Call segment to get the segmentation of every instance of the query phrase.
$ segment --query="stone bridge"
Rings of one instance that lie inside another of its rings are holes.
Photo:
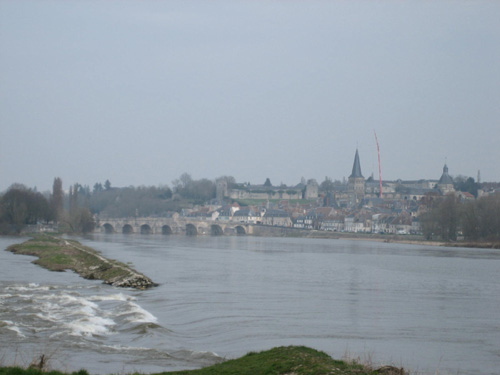
[[[241,223],[227,221],[205,220],[182,218],[169,218],[151,217],[137,218],[133,218],[115,218],[99,219],[96,224],[95,232],[133,234],[131,233],[146,234],[158,234],[169,235],[173,234],[192,235],[238,235],[253,234],[253,224]]]

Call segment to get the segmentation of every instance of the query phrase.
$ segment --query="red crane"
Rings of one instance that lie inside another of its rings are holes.
[[[379,144],[377,136],[375,129],[374,131],[377,147],[378,157],[379,173],[380,191],[380,198],[384,197],[383,196],[382,187],[381,166],[380,151]]]

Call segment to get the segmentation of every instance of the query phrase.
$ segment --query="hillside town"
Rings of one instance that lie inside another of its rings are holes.
[[[427,239],[483,241],[500,239],[500,183],[480,183],[480,172],[477,180],[459,175],[451,176],[446,163],[434,179],[383,181],[372,176],[365,178],[362,172],[360,153],[356,149],[350,175],[342,181],[327,178],[319,184],[316,180],[302,178],[298,184],[290,186],[284,184],[274,185],[268,177],[262,185],[236,182],[233,176],[223,176],[213,180],[205,179],[195,180],[185,173],[172,182],[172,188],[166,186],[113,187],[108,179],[104,184],[96,183],[91,191],[90,187],[74,183],[65,193],[61,178],[55,178],[52,193],[47,192],[43,194],[19,184],[13,184],[6,193],[0,195],[0,233],[4,234],[25,232],[58,231],[73,233],[85,233],[94,231],[105,220],[121,218],[180,219],[184,221],[198,221],[220,227],[241,224],[285,228],[298,231],[305,230],[375,234],[416,235]]]
[[[366,179],[362,173],[359,153],[356,149],[351,174],[345,182],[325,180],[320,187],[315,179],[302,182],[294,186],[279,185],[274,187],[268,178],[263,185],[239,184],[229,185],[225,179],[218,179],[216,187],[216,199],[205,205],[183,210],[179,215],[193,219],[225,222],[229,221],[241,223],[337,232],[392,234],[422,234],[420,219],[421,215],[429,211],[433,205],[448,196],[452,196],[463,202],[499,192],[497,187],[486,190],[476,189],[472,192],[455,190],[455,180],[450,176],[448,166],[444,165],[441,176],[436,180],[394,181],[381,181],[370,177]]]

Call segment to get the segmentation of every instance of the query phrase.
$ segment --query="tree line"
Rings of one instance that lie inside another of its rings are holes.
[[[93,230],[94,226],[93,216],[88,207],[79,205],[78,195],[80,190],[78,184],[70,187],[67,197],[63,190],[62,180],[55,177],[53,185],[52,194],[45,195],[38,192],[21,184],[13,184],[0,198],[0,234],[18,234],[28,225],[58,223],[63,232],[89,232]]]
[[[0,234],[6,234],[19,233],[27,225],[36,224],[41,221],[48,222],[54,220],[55,217],[54,212],[47,199],[40,193],[21,184],[14,184],[8,190],[0,199]]]
[[[185,173],[172,182],[172,189],[168,186],[147,186],[115,188],[108,179],[103,183],[95,183],[92,190],[89,186],[76,183],[70,186],[66,194],[63,188],[63,182],[58,176],[54,180],[51,193],[42,194],[21,184],[13,184],[0,198],[0,234],[20,233],[25,226],[40,223],[58,223],[61,231],[68,232],[88,232],[94,229],[94,215],[115,217],[152,216],[161,216],[173,211],[178,212],[183,209],[215,199],[216,191],[216,182],[205,178],[197,180],[192,178],[189,174]],[[225,180],[230,187],[236,182],[232,176],[225,176],[218,178]]]
[[[483,197],[473,201],[461,201],[453,194],[449,194],[441,200],[434,200],[429,203],[427,207],[428,211],[420,216],[420,221],[423,234],[427,240],[438,238],[445,241],[456,241],[461,234],[465,240],[474,241],[500,241],[500,194],[496,194]]]
[[[69,232],[88,232],[94,229],[94,215],[113,217],[154,216],[163,216],[173,211],[179,212],[184,208],[189,208],[215,199],[217,182],[223,180],[226,186],[231,187],[236,184],[233,176],[222,176],[214,181],[204,178],[197,180],[185,172],[169,186],[147,186],[115,188],[108,179],[103,183],[97,183],[92,188],[77,183],[70,186],[67,193],[63,192],[63,181],[58,177],[54,179],[51,193],[42,194],[23,185],[13,184],[0,198],[0,234],[13,233],[20,233],[25,226],[40,223],[58,223],[61,230]],[[439,238],[446,241],[455,241],[461,234],[466,239],[471,241],[492,240],[500,240],[500,195],[487,196],[471,201],[462,202],[454,195],[449,195],[441,199],[429,197],[423,202],[426,212],[419,217],[424,236],[428,239]],[[472,194],[477,194],[477,183],[471,178],[457,178],[456,182],[459,189],[468,191]],[[326,177],[319,187],[321,192],[328,193],[334,191],[334,186],[342,183]]]

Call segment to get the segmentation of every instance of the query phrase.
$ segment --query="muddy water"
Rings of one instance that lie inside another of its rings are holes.
[[[51,354],[53,366],[60,369],[77,370],[83,367],[93,373],[146,372],[195,368],[254,351],[281,345],[308,345],[338,358],[346,354],[379,363],[391,363],[408,367],[422,374],[497,374],[500,367],[500,285],[497,280],[500,269],[500,252],[478,249],[450,249],[410,245],[333,240],[240,237],[202,237],[119,235],[94,234],[79,241],[101,251],[106,256],[130,263],[161,285],[155,289],[140,291],[113,288],[96,281],[83,280],[73,273],[53,273],[31,264],[32,258],[0,251],[0,357],[4,363],[15,362],[22,364],[43,352]],[[1,249],[20,239],[0,238]]]

